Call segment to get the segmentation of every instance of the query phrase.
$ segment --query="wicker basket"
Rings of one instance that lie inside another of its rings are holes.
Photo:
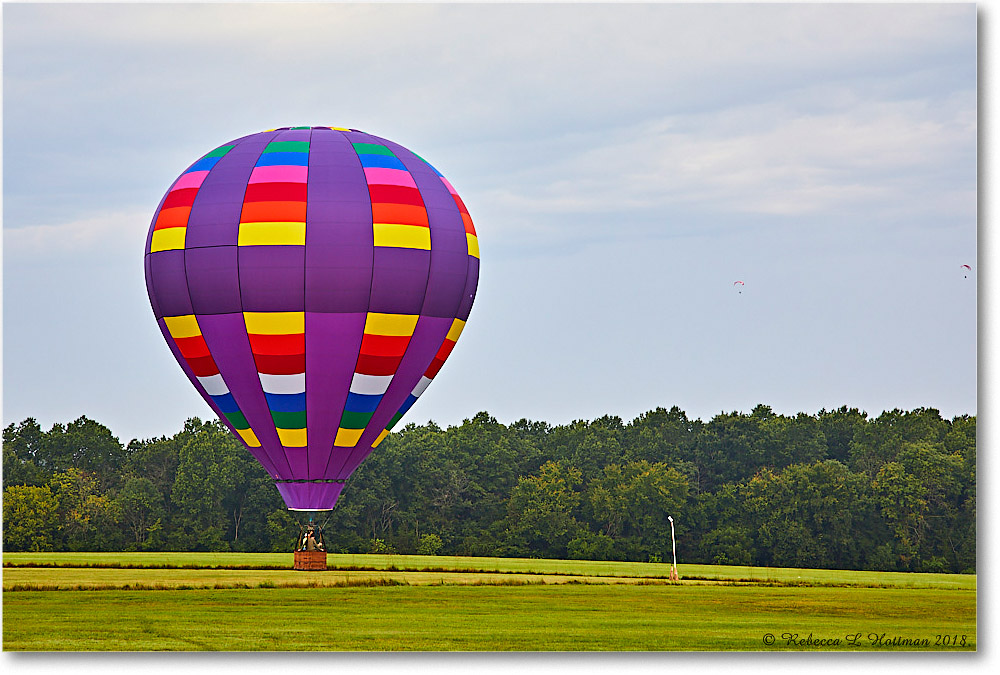
[[[324,571],[327,569],[326,562],[327,555],[326,551],[294,551],[294,569],[306,571]]]

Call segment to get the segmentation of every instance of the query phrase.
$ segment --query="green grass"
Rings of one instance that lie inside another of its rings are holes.
[[[839,645],[850,652],[871,649],[868,634],[930,640],[929,650],[955,650],[934,646],[935,635],[965,635],[967,650],[976,648],[975,599],[973,592],[926,589],[794,588],[697,585],[632,585],[484,586],[452,586],[228,590],[4,592],[4,650],[239,650],[489,651],[688,650],[793,650],[821,648],[784,644],[782,633],[831,639],[862,633],[859,646]],[[780,642],[768,648],[762,640],[770,632]]]
[[[666,563],[654,563],[471,557],[367,554],[328,554],[328,569],[355,570],[404,570],[421,571],[436,570],[525,574],[657,578],[667,578],[671,566]],[[680,575],[686,581],[701,580],[723,581],[744,580],[756,583],[766,582],[817,585],[866,585],[930,588],[976,589],[976,575],[886,572],[707,565],[679,565]],[[292,553],[3,553],[4,566],[41,565],[84,567],[212,568],[289,570],[292,565]]]
[[[682,583],[668,583],[669,564],[383,555],[329,555],[327,572],[293,572],[291,554],[141,553],[130,554],[4,553],[3,648],[8,651],[303,650],[356,651],[482,651],[813,650],[880,651],[906,649],[948,651],[976,649],[976,576],[681,565]],[[958,636],[959,647],[936,644],[940,636]],[[840,639],[840,645],[817,646],[819,639]],[[765,634],[774,635],[774,644],[764,644]],[[871,637],[885,635],[880,645]]]

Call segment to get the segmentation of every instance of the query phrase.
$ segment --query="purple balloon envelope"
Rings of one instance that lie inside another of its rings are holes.
[[[199,159],[175,180],[155,212],[146,242],[145,277],[152,309],[169,348],[199,393],[273,478],[289,510],[332,510],[349,476],[389,432],[433,380],[461,334],[475,298],[479,267],[478,239],[466,207],[447,179],[422,158],[394,142],[355,130],[330,127],[288,127],[246,136],[222,145]]]

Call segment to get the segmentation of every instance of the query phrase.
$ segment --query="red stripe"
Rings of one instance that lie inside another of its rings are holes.
[[[203,337],[201,335],[174,339],[178,349],[185,358],[188,359],[210,356],[210,352]]]
[[[217,366],[210,355],[202,357],[185,359],[188,365],[196,376],[201,377],[214,375],[219,373]]]
[[[425,372],[424,376],[430,379],[434,378],[444,363],[444,359],[440,359],[436,357]]]
[[[167,196],[161,209],[163,209],[181,206],[192,206],[199,188],[183,188],[171,191]]]
[[[360,351],[363,354],[374,356],[389,357],[399,357],[403,355],[410,339],[410,336],[388,336],[365,334],[362,341]]]
[[[287,355],[278,355],[258,354],[254,356],[257,369],[259,373],[279,375],[296,374],[305,372],[305,354]]]
[[[436,354],[436,358],[440,358],[442,361],[447,359],[450,354],[456,343],[455,341],[446,339]]]
[[[262,183],[252,183],[248,185],[245,193],[244,202],[265,201],[307,201],[307,183],[273,182],[264,182]]]
[[[375,356],[363,354],[359,354],[359,356],[355,371],[360,374],[371,375],[394,375],[402,359],[402,356],[397,357]]]
[[[256,354],[269,355],[290,355],[303,354],[305,350],[305,334],[288,334],[270,335],[250,334],[249,338],[252,352]]]
[[[460,212],[463,213],[468,214],[468,210],[462,199],[456,194],[452,194],[453,197],[458,207]]]
[[[375,203],[379,202],[405,204],[417,206],[424,206],[424,202],[418,189],[406,186],[371,184],[369,187],[371,202]]]

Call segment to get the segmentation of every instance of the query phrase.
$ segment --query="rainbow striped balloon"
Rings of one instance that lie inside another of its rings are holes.
[[[332,510],[349,476],[400,420],[437,374],[459,338],[474,302],[479,272],[479,243],[467,208],[448,180],[421,157],[393,142],[357,130],[332,127],[287,127],[254,134],[223,144],[200,158],[175,180],[155,212],[146,242],[145,277],[153,312],[168,345],[184,372],[212,409],[268,471],[290,510]]]

